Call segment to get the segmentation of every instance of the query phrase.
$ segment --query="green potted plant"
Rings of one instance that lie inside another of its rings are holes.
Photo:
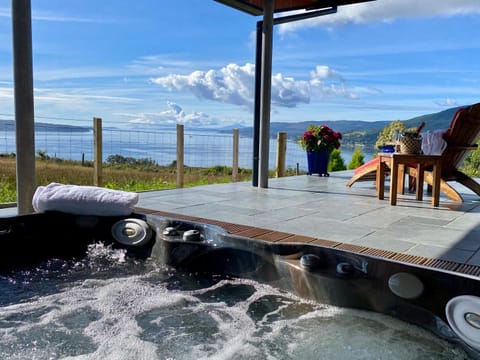
[[[299,139],[299,144],[303,150],[305,150],[307,154],[308,170],[309,175],[316,173],[320,176],[329,176],[327,171],[330,154],[333,149],[338,149],[340,146],[340,140],[343,138],[340,132],[335,131],[326,125],[309,125],[307,129]]]

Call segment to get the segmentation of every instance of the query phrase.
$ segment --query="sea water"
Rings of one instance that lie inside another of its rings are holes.
[[[34,269],[18,271],[0,278],[0,359],[223,359],[339,359],[343,360],[354,359],[469,359],[463,351],[428,332],[390,317],[371,312],[340,308],[303,300],[291,294],[254,281],[217,275],[205,275],[181,272],[149,261],[127,259],[124,252],[97,244],[90,247],[88,256],[80,261],[51,260]]]
[[[176,160],[176,133],[172,131],[155,132],[111,129],[106,127],[102,132],[103,154],[104,162],[111,155],[118,155],[140,159],[152,159],[160,165],[169,165]],[[184,144],[184,165],[195,167],[209,167],[217,165],[232,166],[233,160],[233,136],[213,131],[197,131],[185,133]],[[73,132],[37,131],[35,135],[35,148],[48,156],[69,160],[86,160],[90,161],[94,160],[93,135],[92,131]],[[286,167],[294,170],[298,166],[300,170],[307,171],[307,165],[306,154],[295,141],[289,140],[287,144],[286,157]],[[239,137],[239,167],[244,168],[253,168],[253,139],[249,137]],[[0,153],[16,153],[15,140],[15,133],[11,131],[2,131],[0,135]],[[274,169],[276,165],[276,139],[270,139],[269,169]],[[341,155],[346,165],[350,162],[353,152],[353,147],[340,147]],[[373,155],[373,149],[366,148],[362,149],[367,162]]]

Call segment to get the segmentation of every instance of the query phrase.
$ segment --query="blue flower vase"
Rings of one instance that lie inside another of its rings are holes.
[[[330,151],[320,151],[318,152],[307,152],[308,171],[308,175],[317,174],[320,176],[329,176],[328,169],[329,160],[330,156]]]

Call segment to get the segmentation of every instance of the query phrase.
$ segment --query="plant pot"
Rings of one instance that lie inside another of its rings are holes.
[[[308,171],[308,175],[317,174],[320,176],[329,176],[328,169],[329,160],[330,156],[330,151],[321,151],[319,152],[307,152]]]

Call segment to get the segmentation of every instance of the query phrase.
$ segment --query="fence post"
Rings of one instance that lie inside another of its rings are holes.
[[[176,163],[177,167],[176,188],[184,188],[184,125],[178,123],[176,127],[177,133],[177,149],[176,147],[177,156]]]
[[[283,177],[285,176],[285,172],[286,150],[286,140],[287,136],[286,132],[278,132],[277,135],[277,147],[276,168],[276,177]]]
[[[233,154],[232,175],[232,181],[234,182],[238,181],[239,160],[239,129],[237,129],[239,128],[233,129]]]
[[[93,181],[94,185],[99,187],[103,186],[103,182],[102,167],[103,163],[102,138],[102,119],[94,117],[93,119],[94,139],[94,177]]]

